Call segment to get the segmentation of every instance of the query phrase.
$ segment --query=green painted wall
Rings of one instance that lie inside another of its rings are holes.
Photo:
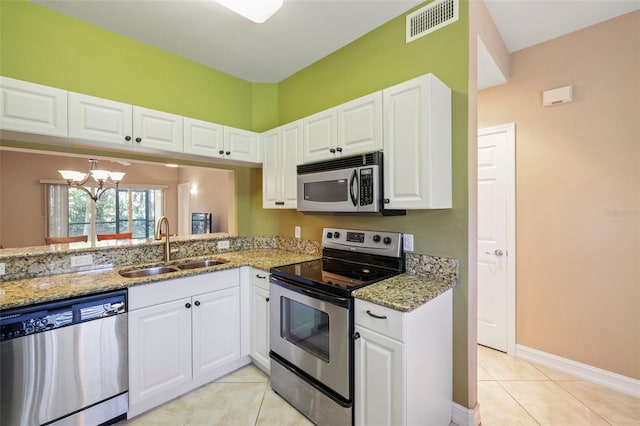
[[[25,80],[255,131],[263,131],[428,72],[434,73],[453,90],[453,158],[454,208],[449,210],[429,211],[412,211],[405,217],[381,218],[350,218],[327,216],[306,216],[290,210],[262,210],[262,170],[231,167],[235,172],[239,235],[293,235],[294,225],[302,226],[302,238],[319,240],[323,226],[383,229],[414,233],[416,252],[458,258],[461,262],[461,280],[454,293],[454,400],[467,407],[467,248],[467,154],[468,0],[461,0],[460,21],[409,44],[405,43],[405,16],[400,16],[278,84],[253,84],[133,40],[85,23],[23,0],[0,0],[0,75]],[[66,148],[67,152],[88,152]],[[29,145],[10,142],[14,147]],[[49,145],[32,148],[52,149]]]
[[[0,2],[1,45],[0,54],[0,74],[6,76],[150,108],[246,129],[253,129],[252,104],[252,84],[240,79],[131,39],[111,32],[23,0],[1,1]]]
[[[454,371],[454,399],[460,404],[467,406],[468,389],[467,354],[467,317],[468,189],[468,43],[468,1],[460,1],[460,20],[409,44],[405,43],[405,14],[397,18],[279,83],[278,97],[280,125],[426,73],[433,73],[453,90],[453,209],[426,211],[410,211],[406,217],[385,217],[371,218],[318,215],[303,215],[293,210],[261,210],[261,197],[254,197],[254,234],[294,236],[294,225],[302,226],[302,238],[321,240],[322,227],[328,226],[391,230],[415,234],[415,252],[456,258],[460,260],[461,283],[454,291]]]

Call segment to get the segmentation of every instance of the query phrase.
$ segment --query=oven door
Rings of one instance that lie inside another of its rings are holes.
[[[350,355],[349,314],[350,300],[345,298],[314,291],[306,287],[271,275],[270,281],[270,346],[272,351],[302,371],[348,400],[350,399]]]

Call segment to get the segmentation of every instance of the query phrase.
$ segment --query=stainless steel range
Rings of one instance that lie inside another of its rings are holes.
[[[270,329],[271,387],[279,394],[315,423],[319,425],[353,425],[354,362],[353,339],[353,290],[404,272],[404,258],[401,246],[401,233],[325,228],[323,232],[323,255],[321,259],[272,268],[270,279]]]

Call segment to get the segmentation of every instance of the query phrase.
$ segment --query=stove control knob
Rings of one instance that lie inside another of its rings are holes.
[[[373,241],[377,243],[380,242],[381,238],[380,235],[376,235],[378,234],[374,235],[372,239],[373,239]]]
[[[384,243],[384,244],[388,245],[391,244],[392,240],[390,237],[385,237],[383,241]]]
[[[332,232],[328,232],[326,235],[326,238],[331,239],[333,237],[333,233]]]
[[[334,238],[338,238],[340,237],[340,233],[338,232],[334,232]]]

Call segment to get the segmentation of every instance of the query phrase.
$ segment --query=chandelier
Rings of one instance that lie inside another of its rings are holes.
[[[67,182],[70,187],[76,187],[83,190],[96,202],[105,191],[113,187],[117,188],[125,173],[121,172],[113,172],[105,170],[101,170],[97,168],[97,164],[98,160],[94,159],[89,159],[90,169],[88,173],[86,173],[70,170],[60,170],[58,171]],[[91,176],[99,186],[94,193],[83,186],[88,182],[88,181]]]

